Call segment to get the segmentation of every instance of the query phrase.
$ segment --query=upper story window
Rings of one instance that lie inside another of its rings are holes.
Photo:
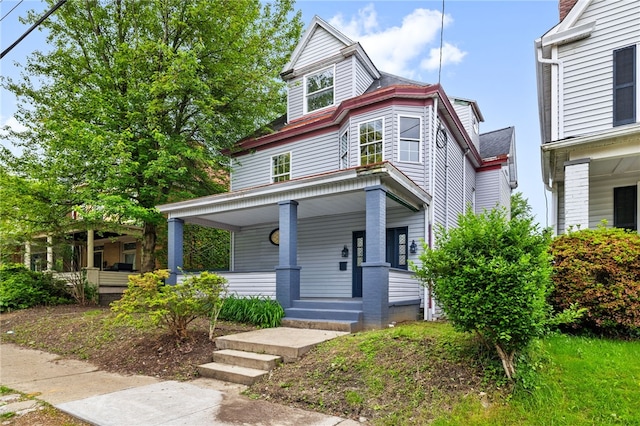
[[[421,119],[417,117],[399,116],[399,160],[405,162],[420,162],[421,131]]]
[[[635,123],[636,113],[636,45],[613,51],[613,126]]]
[[[339,144],[339,150],[340,154],[339,161],[339,165],[340,169],[345,169],[349,167],[349,144],[348,129],[340,135]]]
[[[383,118],[373,120],[359,124],[359,136],[360,158],[360,165],[372,164],[383,160],[383,129],[384,127]]]
[[[291,152],[288,153],[280,154],[271,157],[272,169],[271,167],[272,181],[273,183],[290,180],[291,176]]]
[[[305,85],[305,113],[311,112],[334,104],[334,78],[335,70],[334,65],[312,74],[307,75],[304,79]]]

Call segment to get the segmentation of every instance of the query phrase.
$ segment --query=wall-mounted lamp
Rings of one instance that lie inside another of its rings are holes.
[[[412,240],[412,244],[411,242],[409,249],[411,254],[413,254],[417,253],[417,245],[415,241],[416,240]]]
[[[346,245],[345,245],[341,252],[341,255],[343,258],[347,258],[349,255],[349,251]]]

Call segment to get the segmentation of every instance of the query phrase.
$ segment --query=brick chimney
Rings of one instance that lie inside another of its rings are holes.
[[[559,17],[561,22],[567,15],[571,10],[577,2],[579,0],[559,0]]]

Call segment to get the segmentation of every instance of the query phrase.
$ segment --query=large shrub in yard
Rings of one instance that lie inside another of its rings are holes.
[[[600,227],[599,228],[575,231],[555,238],[551,246],[551,252],[553,256],[553,273],[552,278],[555,285],[549,299],[555,310],[562,310],[573,304],[586,309],[582,319],[573,326],[603,334],[640,334],[640,235],[620,229]]]
[[[67,289],[64,281],[57,280],[49,273],[32,271],[20,264],[5,264],[0,266],[0,312],[8,311],[18,309],[23,309],[35,306],[63,304],[72,302],[71,297]]]
[[[209,339],[213,339],[213,331],[227,291],[226,278],[205,271],[199,275],[188,276],[180,284],[168,285],[164,281],[168,276],[168,271],[161,270],[140,275],[130,275],[128,286],[121,299],[112,303],[110,308],[117,314],[117,319],[129,322],[144,321],[148,318],[155,325],[166,328],[180,340],[185,339],[188,335],[187,326],[195,319],[199,317],[209,317],[210,325]]]
[[[496,209],[476,215],[469,208],[464,215],[459,216],[457,228],[447,229],[439,227],[436,232],[436,249],[430,249],[425,243],[420,258],[422,266],[411,266],[425,286],[431,286],[438,303],[456,329],[476,333],[490,346],[495,348],[501,360],[506,374],[511,379],[515,373],[514,357],[516,353],[526,348],[531,341],[542,333],[548,320],[549,309],[546,300],[550,278],[550,265],[548,251],[550,237],[535,226],[526,201],[517,196],[512,220],[507,220],[505,209]]]

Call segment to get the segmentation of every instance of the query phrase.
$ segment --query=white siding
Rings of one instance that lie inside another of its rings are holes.
[[[613,212],[613,196],[615,187],[620,187],[637,185],[640,180],[640,172],[622,177],[615,177],[611,176],[607,177],[599,177],[597,180],[591,179],[589,186],[589,228],[595,228],[600,225],[602,220],[607,220],[607,226],[612,227],[614,223]]]
[[[564,182],[559,182],[556,184],[557,188],[557,234],[559,235],[564,233],[566,229],[565,222],[565,198]]]
[[[589,38],[562,46],[558,50],[558,58],[564,62],[564,138],[610,129],[613,125],[612,101],[613,65],[613,51],[632,44],[637,44],[640,39],[640,9],[636,0],[611,1],[607,0],[594,0],[575,25],[596,21],[595,29]]]
[[[336,170],[338,166],[337,160],[339,155],[338,133],[336,129],[319,136],[284,146],[266,149],[238,157],[232,175],[231,190],[237,190],[249,187],[271,183],[271,156],[291,151],[291,178],[293,179],[326,172]]]
[[[358,96],[364,93],[368,87],[372,84],[373,80],[372,76],[367,72],[365,68],[359,60],[354,56],[353,56],[355,63],[355,91],[354,96]]]
[[[481,171],[476,175],[476,213],[481,213],[484,209],[491,210],[500,204],[501,196],[501,181],[502,169],[491,169],[493,170]]]
[[[336,73],[334,81],[335,87],[335,93],[334,104],[337,105],[344,100],[354,97],[353,88],[353,79],[352,77],[354,72],[353,67],[352,60],[348,59],[337,63],[335,67]]]
[[[310,38],[304,49],[293,66],[294,69],[298,69],[311,64],[319,60],[339,53],[342,48],[347,46],[332,35],[323,28],[318,26]]]
[[[239,273],[226,271],[222,272],[214,272],[227,279],[227,291],[229,295],[233,295],[243,297],[259,296],[271,299],[275,299],[276,291],[276,277],[275,272],[267,272]],[[181,283],[188,276],[182,275],[178,275],[178,283]]]
[[[268,271],[273,271],[278,264],[278,246],[273,245],[269,240],[269,235],[272,230],[278,227],[278,223],[273,223],[275,224],[252,228],[244,228],[242,231],[234,233],[234,272],[241,272]],[[277,210],[278,206],[274,204],[273,209]]]
[[[464,191],[462,179],[463,169],[463,152],[458,144],[453,138],[449,132],[448,134],[446,146],[442,148],[436,146],[435,192],[434,196],[435,202],[434,220],[436,224],[440,224],[446,227],[454,227],[457,225],[458,215],[464,211]]]
[[[360,165],[359,144],[359,124],[370,121],[382,118],[384,121],[383,160],[392,160],[393,156],[393,150],[394,140],[393,131],[394,127],[393,123],[394,119],[393,110],[391,107],[387,107],[378,110],[352,116],[350,132],[352,165],[355,166]]]
[[[389,301],[390,303],[408,300],[421,299],[421,287],[420,283],[412,272],[400,270],[392,269],[389,274]]]
[[[288,84],[288,105],[287,120],[291,121],[301,117],[303,114],[304,88],[304,77],[300,77],[290,81]]]
[[[468,205],[473,205],[474,198],[476,189],[476,172],[468,156],[465,160],[465,202],[464,206],[465,212]]]
[[[392,131],[393,141],[392,152],[394,165],[411,179],[418,185],[424,188],[427,186],[428,168],[429,163],[427,154],[428,150],[427,146],[429,139],[428,117],[426,113],[427,109],[423,107],[401,106],[393,106],[394,117]],[[420,117],[422,127],[420,135],[421,139],[421,163],[399,162],[399,116]]]
[[[499,204],[506,209],[508,217],[510,217],[511,207],[510,209],[511,193],[511,188],[509,183],[509,179],[508,166],[501,167],[500,193],[500,200]]]

